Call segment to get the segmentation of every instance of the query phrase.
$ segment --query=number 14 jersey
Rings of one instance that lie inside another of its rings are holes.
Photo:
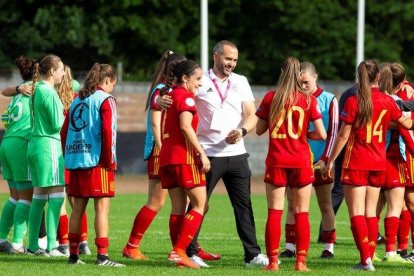
[[[312,160],[310,147],[307,141],[307,135],[309,127],[309,122],[322,118],[316,98],[311,95],[307,96],[298,92],[294,92],[292,96],[295,99],[290,107],[286,104],[274,122],[269,120],[273,98],[276,92],[270,90],[264,97],[256,113],[259,118],[268,122],[269,134],[269,147],[266,162],[266,167],[299,168],[311,168],[312,164]]]
[[[361,170],[386,171],[386,134],[390,121],[396,121],[402,116],[402,112],[398,108],[394,100],[388,95],[382,92],[377,88],[372,88],[372,92],[371,96],[373,105],[373,113],[371,121],[364,126],[358,127],[354,126],[358,112],[358,101],[356,96],[352,96],[346,100],[343,110],[340,115],[340,119],[345,123],[353,126],[346,147],[343,164],[343,168],[357,170]]]

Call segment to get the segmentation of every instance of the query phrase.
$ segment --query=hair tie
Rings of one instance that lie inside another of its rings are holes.
[[[168,53],[168,55],[174,54],[172,53],[174,52],[170,50]]]

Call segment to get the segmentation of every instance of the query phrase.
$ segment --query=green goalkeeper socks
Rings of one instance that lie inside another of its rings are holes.
[[[61,208],[64,201],[65,193],[61,192],[63,193],[53,193],[49,195],[47,214],[47,223],[46,221],[47,229],[47,236],[48,242],[47,249],[49,252],[56,247],[56,239],[59,220]]]
[[[27,230],[27,226],[29,215],[30,210],[31,202],[26,200],[19,200],[17,203],[15,211],[14,220],[14,230],[13,243],[18,244],[23,244],[23,240],[26,234]]]
[[[2,211],[0,222],[0,239],[7,240],[10,230],[13,225],[14,221],[14,214],[16,207],[16,200],[10,197],[5,204]]]

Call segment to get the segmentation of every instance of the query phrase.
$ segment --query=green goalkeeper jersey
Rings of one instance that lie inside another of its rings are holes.
[[[33,124],[32,137],[50,137],[55,139],[60,140],[60,132],[64,119],[63,111],[63,106],[59,98],[55,89],[47,81],[41,81],[36,83],[35,91],[33,96],[34,100],[32,101],[34,108],[32,106],[32,120]]]
[[[31,97],[20,94],[13,97],[10,103],[7,108],[7,128],[5,133],[4,138],[12,137],[16,137],[23,138],[30,141],[31,134],[30,111],[30,105]]]

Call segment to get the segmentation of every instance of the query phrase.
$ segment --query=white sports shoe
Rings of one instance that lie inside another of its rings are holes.
[[[38,243],[39,248],[45,250],[46,250],[47,246],[47,236],[46,236],[42,238],[39,238]]]
[[[18,244],[12,243],[12,252],[10,253],[15,254],[22,254],[26,253],[26,249],[23,244]]]
[[[262,254],[258,254],[258,255],[248,262],[244,264],[248,267],[260,267],[267,266],[269,263],[268,257],[266,255]]]
[[[50,257],[68,257],[67,255],[58,250],[58,248],[56,248],[52,249],[49,253],[49,251],[46,253],[48,253]]]
[[[193,262],[199,266],[203,268],[209,268],[209,265],[206,264],[203,259],[202,259],[198,256],[196,255],[191,256],[190,258],[192,261]]]

